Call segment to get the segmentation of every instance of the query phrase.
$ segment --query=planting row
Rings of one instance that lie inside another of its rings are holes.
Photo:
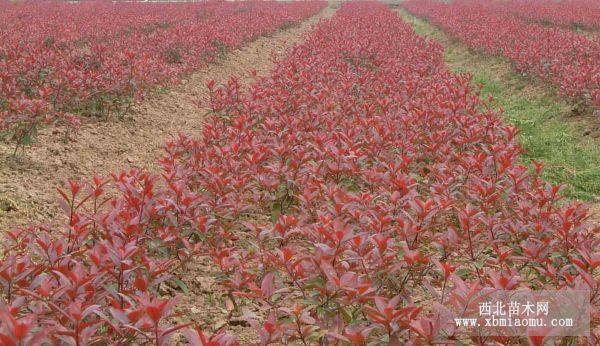
[[[594,30],[600,29],[600,2],[593,0],[567,0],[555,1],[533,0],[505,0],[493,4],[509,11],[516,15],[548,25],[555,25],[574,28],[580,28]]]
[[[235,309],[255,329],[257,343],[264,345],[274,342],[311,344],[432,343],[471,338],[477,343],[508,342],[507,337],[471,337],[453,325],[453,314],[478,309],[476,297],[485,287],[511,290],[520,288],[588,291],[594,310],[598,303],[598,242],[592,236],[599,229],[586,225],[587,209],[581,204],[562,200],[559,188],[540,180],[541,166],[531,171],[517,162],[520,152],[514,127],[506,126],[471,89],[470,76],[451,74],[444,65],[441,45],[418,36],[386,6],[375,2],[346,2],[330,20],[322,21],[303,43],[292,48],[285,59],[278,61],[273,73],[245,89],[234,79],[222,87],[210,82],[212,115],[198,138],[184,134],[166,145],[161,178],[136,170],[114,175],[109,183],[97,177],[86,183],[72,182],[61,194],[68,221],[64,228],[33,227],[9,232],[1,252],[0,271],[3,301],[0,305],[0,339],[9,344],[35,344],[45,339],[80,345],[100,340],[110,344],[166,343],[181,329],[193,345],[235,345],[235,338],[219,330],[210,336],[199,329],[167,323],[178,298],[158,295],[160,286],[173,279],[172,274],[200,257],[210,258],[221,271],[216,277]],[[541,345],[548,330],[529,331],[532,344]],[[598,324],[598,312],[593,310],[593,325]]]
[[[505,57],[517,71],[546,81],[559,88],[561,94],[589,106],[600,107],[600,41],[589,39],[582,35],[566,29],[545,26],[537,23],[529,23],[502,10],[496,10],[488,1],[474,0],[457,0],[449,3],[433,0],[403,2],[402,6],[413,14],[426,18],[453,37],[467,44],[471,49]]]
[[[313,15],[324,6],[324,2],[235,2],[214,1],[195,3],[154,4],[150,3],[89,1],[81,3],[47,2],[0,3],[0,131],[8,132],[20,145],[28,140],[42,121],[49,123],[61,123],[76,127],[79,122],[75,114],[107,116],[124,114],[135,99],[141,98],[148,89],[174,82],[181,76],[216,58],[227,50]]]

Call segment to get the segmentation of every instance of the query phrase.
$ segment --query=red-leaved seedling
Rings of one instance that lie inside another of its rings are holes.
[[[246,88],[236,78],[221,86],[210,82],[212,113],[198,136],[182,134],[166,144],[160,177],[137,169],[86,182],[72,182],[60,193],[67,218],[63,227],[32,227],[8,231],[0,253],[0,278],[3,302],[0,332],[4,340],[40,340],[73,344],[162,344],[187,341],[194,345],[237,345],[236,339],[222,329],[212,330],[204,324],[189,329],[188,322],[173,323],[177,299],[160,288],[194,261],[204,257],[214,264],[215,278],[231,308],[227,318],[244,318],[255,334],[243,344],[367,344],[371,343],[412,344],[542,342],[544,338],[532,336],[516,340],[471,336],[453,325],[452,313],[476,311],[486,289],[545,289],[589,291],[592,327],[599,324],[598,227],[588,224],[588,209],[580,202],[564,200],[559,188],[544,182],[540,163],[530,169],[519,163],[520,148],[515,127],[504,125],[499,115],[472,89],[471,76],[451,73],[444,64],[442,46],[420,37],[383,3],[353,2],[344,4],[331,19],[321,21],[314,30],[276,62],[275,69]]]

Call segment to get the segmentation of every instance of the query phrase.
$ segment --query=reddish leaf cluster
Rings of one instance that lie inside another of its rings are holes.
[[[555,1],[533,0],[505,0],[494,5],[500,5],[515,14],[525,18],[549,25],[556,25],[565,27],[580,28],[595,30],[600,29],[600,2],[593,0],[567,0]]]
[[[345,3],[332,19],[322,21],[308,37],[278,62],[273,73],[244,90],[235,79],[222,87],[210,83],[213,118],[207,122],[199,139],[185,135],[167,144],[161,181],[137,170],[114,175],[111,184],[95,177],[89,184],[72,183],[61,195],[69,221],[62,231],[34,228],[10,232],[1,254],[0,275],[5,303],[0,307],[0,336],[6,344],[34,344],[39,340],[59,340],[68,344],[85,344],[101,339],[111,344],[164,343],[184,326],[167,323],[175,301],[158,295],[158,287],[187,262],[202,256],[211,258],[222,271],[218,278],[239,309],[249,302],[258,312],[244,316],[256,331],[259,344],[283,343],[364,345],[375,340],[393,345],[450,342],[471,338],[455,328],[448,316],[451,310],[464,311],[474,308],[471,298],[485,287],[501,289],[577,289],[590,291],[594,325],[598,325],[598,240],[593,237],[599,229],[586,224],[587,211],[584,205],[562,199],[559,188],[540,180],[541,166],[531,171],[517,162],[520,152],[514,127],[506,126],[471,87],[470,76],[450,73],[444,65],[441,45],[418,36],[382,3]],[[186,329],[184,333],[193,345],[236,345],[235,339],[221,331],[210,337],[198,329]],[[472,338],[475,343],[508,342],[506,338]],[[535,336],[530,341],[538,346],[545,338]]]
[[[10,131],[20,145],[28,141],[41,123],[64,123],[77,128],[79,120],[72,114],[121,115],[127,112],[133,100],[140,98],[150,88],[176,82],[179,77],[216,58],[227,50],[313,15],[324,6],[324,2],[236,2],[214,1],[194,3],[149,3],[98,1],[88,1],[76,4],[52,1],[15,3],[2,1],[0,7],[0,131]]]
[[[194,248],[185,248],[185,241],[169,219],[173,217],[181,221],[188,217],[173,211],[174,205],[170,205],[164,193],[155,192],[155,179],[139,171],[131,171],[113,177],[112,189],[101,179],[95,176],[89,184],[71,181],[67,190],[60,190],[61,204],[69,220],[64,229],[56,230],[39,227],[10,231],[3,243],[0,279],[4,299],[0,306],[0,339],[3,345],[36,345],[41,340],[68,345],[84,345],[102,341],[111,344],[152,343],[156,345],[168,344],[169,337],[184,326],[170,326],[165,321],[177,299],[159,298],[156,293],[159,285],[169,278],[169,273],[188,260]],[[186,203],[183,199],[177,209],[183,208]],[[118,193],[118,198],[106,197]],[[173,257],[164,257],[167,252]]]
[[[578,102],[600,108],[600,41],[588,39],[584,35],[558,27],[548,27],[541,24],[525,21],[507,10],[511,5],[498,5],[494,2],[486,0],[456,0],[449,3],[433,0],[403,2],[402,6],[415,15],[426,18],[453,37],[465,43],[474,50],[505,57],[517,71],[546,81],[559,88],[560,93]]]

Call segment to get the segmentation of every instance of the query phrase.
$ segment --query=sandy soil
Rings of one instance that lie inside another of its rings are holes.
[[[599,203],[589,204],[590,210],[590,221],[596,225],[600,225],[600,205]],[[600,235],[596,235],[599,237],[600,237]]]
[[[272,68],[271,53],[282,54],[288,47],[302,39],[302,34],[308,31],[320,19],[332,15],[335,9],[327,8],[299,25],[276,33],[268,37],[262,37],[241,49],[230,52],[221,60],[199,71],[166,92],[156,93],[134,107],[126,119],[103,122],[86,122],[74,137],[74,142],[65,143],[62,136],[52,135],[52,129],[41,130],[34,146],[28,148],[24,156],[13,158],[11,154],[14,147],[5,143],[0,143],[0,230],[31,223],[46,222],[63,216],[58,207],[56,188],[69,179],[90,177],[95,173],[104,175],[132,167],[144,167],[154,171],[158,170],[157,159],[162,153],[162,146],[166,139],[181,132],[198,133],[202,125],[206,109],[198,109],[195,101],[207,99],[206,83],[212,79],[218,83],[227,81],[232,74],[238,76],[242,82],[248,82],[251,77],[250,71],[256,70],[259,75],[264,75]]]

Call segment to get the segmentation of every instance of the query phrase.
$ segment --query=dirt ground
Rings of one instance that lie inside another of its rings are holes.
[[[600,203],[590,204],[590,221],[597,225],[600,225]]]
[[[198,109],[195,101],[208,99],[208,91],[206,85],[209,80],[214,80],[218,83],[225,82],[233,75],[240,77],[242,83],[250,81],[252,69],[263,76],[272,68],[271,53],[281,54],[291,45],[301,40],[302,34],[307,32],[319,19],[333,15],[334,9],[328,8],[298,25],[275,33],[268,37],[262,37],[241,49],[230,52],[221,60],[204,68],[164,93],[155,93],[134,107],[123,121],[86,122],[69,144],[60,136],[52,135],[52,129],[42,129],[33,147],[27,148],[25,155],[15,158],[11,156],[14,146],[0,142],[0,229],[33,223],[46,222],[62,216],[62,211],[58,209],[56,188],[69,179],[89,178],[95,173],[104,175],[132,167],[144,167],[152,171],[158,171],[157,159],[162,153],[162,146],[166,139],[181,132],[198,133],[201,128],[207,109]]]

